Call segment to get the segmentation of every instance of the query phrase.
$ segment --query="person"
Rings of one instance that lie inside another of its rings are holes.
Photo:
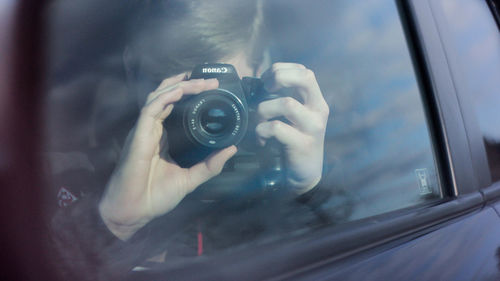
[[[188,79],[194,66],[206,62],[220,62],[234,65],[240,76],[257,76],[261,78],[267,91],[274,93],[285,89],[292,90],[297,96],[285,96],[260,103],[257,109],[259,120],[255,132],[261,145],[274,138],[282,145],[287,168],[286,189],[294,198],[307,201],[314,197],[322,176],[325,131],[329,115],[329,107],[324,98],[313,71],[298,63],[284,62],[268,63],[269,56],[266,50],[266,38],[263,1],[237,1],[221,0],[215,1],[186,0],[180,1],[151,1],[144,5],[132,29],[130,43],[125,49],[123,58],[129,84],[135,93],[141,109],[134,126],[126,138],[120,158],[104,189],[96,192],[55,216],[55,239],[56,247],[63,258],[68,260],[70,271],[98,271],[103,279],[109,278],[109,274],[123,274],[152,255],[146,251],[146,244],[158,245],[156,240],[147,238],[155,235],[155,229],[148,226],[163,218],[180,221],[186,218],[174,218],[177,207],[184,198],[202,184],[219,174],[227,161],[237,153],[238,147],[233,145],[213,153],[200,162],[189,168],[181,168],[170,157],[161,157],[171,149],[165,141],[166,131],[163,124],[179,101],[184,97],[217,88],[220,82],[215,79]]]

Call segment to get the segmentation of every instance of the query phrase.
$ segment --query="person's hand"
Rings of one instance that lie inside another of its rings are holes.
[[[172,111],[175,102],[179,100],[184,95],[195,94],[218,87],[218,81],[214,79],[203,80],[199,79],[184,81],[185,73],[164,80],[157,89],[149,95],[136,124],[128,136],[119,162],[107,186],[99,205],[99,212],[106,226],[120,239],[126,240],[151,220],[172,210],[184,197],[198,186],[212,177],[220,173],[226,161],[236,153],[236,147],[232,146],[212,154],[203,161],[190,168],[181,168],[168,158],[168,147],[166,143],[166,132],[162,124]]]
[[[287,185],[297,194],[302,194],[308,191],[318,184],[321,178],[323,162],[324,140],[329,111],[329,107],[324,99],[313,72],[302,65],[291,63],[276,63],[261,76],[267,91],[274,92],[287,89],[298,95],[302,102],[289,96],[266,101],[259,104],[257,111],[261,120],[256,128],[256,132],[262,146],[269,138],[274,138],[283,145],[287,162]],[[284,117],[288,122],[283,122],[279,120],[270,120],[278,117]]]

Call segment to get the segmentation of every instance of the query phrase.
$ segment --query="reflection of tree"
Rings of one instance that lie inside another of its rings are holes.
[[[495,181],[500,180],[500,141],[492,138],[486,137],[483,138],[483,139],[485,146],[486,151],[488,158],[489,168],[490,166],[492,180]]]

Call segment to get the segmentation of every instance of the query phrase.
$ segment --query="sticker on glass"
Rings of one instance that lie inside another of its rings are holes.
[[[415,172],[419,186],[420,195],[425,195],[430,194],[433,192],[432,191],[429,180],[428,172],[426,168],[422,168],[424,169],[416,169]]]

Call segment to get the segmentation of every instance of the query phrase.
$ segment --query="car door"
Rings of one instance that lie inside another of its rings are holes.
[[[188,270],[199,270],[210,273],[206,276],[222,278],[239,274],[265,279],[280,280],[294,279],[301,280],[497,280],[499,276],[499,260],[500,230],[498,212],[498,183],[497,172],[498,142],[494,135],[499,132],[493,113],[498,107],[500,94],[500,58],[500,39],[497,26],[486,1],[398,1],[399,12],[404,25],[416,70],[419,75],[424,103],[434,139],[435,151],[441,162],[443,200],[433,205],[390,213],[374,218],[362,220],[330,231],[324,230],[301,240],[284,243],[277,247],[267,247],[242,254],[237,261],[222,258],[210,263],[191,265],[185,269],[177,269],[161,273],[179,277],[186,275]]]

